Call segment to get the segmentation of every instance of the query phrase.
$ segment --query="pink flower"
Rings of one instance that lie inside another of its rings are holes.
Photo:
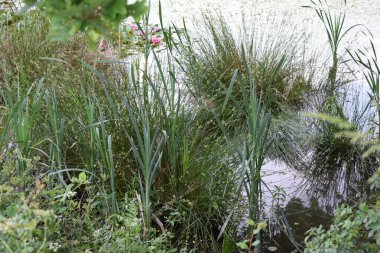
[[[161,31],[160,30],[160,28],[158,27],[154,27],[152,31],[155,32]]]
[[[99,50],[101,51],[105,51],[108,47],[108,45],[105,39],[103,38],[102,38],[100,43],[99,46]]]
[[[153,44],[158,45],[161,41],[159,38],[152,36],[151,40]]]
[[[131,29],[136,31],[137,30],[139,29],[137,24],[133,23],[131,24],[130,25]]]

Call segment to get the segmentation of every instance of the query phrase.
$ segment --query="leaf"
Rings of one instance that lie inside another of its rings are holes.
[[[257,240],[253,242],[252,246],[256,246],[260,244],[260,240]]]
[[[253,234],[255,234],[255,235],[259,233],[260,232],[260,228],[255,228],[257,229],[253,230]]]
[[[14,217],[19,211],[19,209],[17,205],[15,204],[11,204],[13,205],[8,206],[6,210],[6,212],[5,212],[8,217]]]
[[[265,230],[267,226],[266,222],[260,222],[259,224],[258,222],[257,228],[260,230]]]
[[[248,219],[247,222],[248,225],[253,226],[255,225],[254,221],[252,219]]]
[[[116,22],[118,22],[123,19],[126,18],[127,14],[127,8],[126,1],[124,0],[113,0],[115,1],[110,1],[108,5],[107,4],[103,14],[112,19]]]
[[[240,248],[244,250],[248,249],[248,245],[244,242],[240,242],[235,244]]]
[[[237,68],[234,72],[232,79],[231,79],[229,87],[228,87],[226,96],[223,104],[223,109],[221,110],[224,110],[227,104],[229,99],[230,99],[233,87],[234,82],[235,83],[237,76],[239,72],[239,71]]]
[[[82,172],[80,173],[78,178],[81,183],[85,182],[87,180],[87,176],[85,172]]]
[[[127,15],[133,17],[136,21],[140,20],[140,18],[148,9],[148,8],[145,3],[145,1],[139,1],[132,4],[128,4],[127,7]]]
[[[64,42],[69,40],[71,36],[72,36],[79,30],[79,26],[80,25],[71,23],[71,24],[64,19],[58,16],[55,16],[51,17],[51,23],[48,36],[51,40],[56,41],[60,41]]]

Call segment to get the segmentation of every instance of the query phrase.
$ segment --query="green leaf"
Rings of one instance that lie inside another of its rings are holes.
[[[252,219],[248,219],[247,222],[248,225],[253,226],[255,225],[255,223]]]
[[[260,228],[256,228],[253,232],[254,235],[255,233],[255,235],[259,233],[260,232]]]
[[[248,249],[248,245],[244,242],[240,242],[235,244],[240,248],[244,250]]]
[[[85,172],[81,172],[79,175],[79,177],[78,177],[80,182],[82,183],[86,181],[87,180],[87,176]]]
[[[148,8],[145,3],[145,1],[139,1],[133,4],[128,4],[127,7],[127,15],[133,17],[136,21],[140,20],[140,18],[148,9]]]
[[[104,11],[104,15],[118,22],[119,22],[125,18],[126,18],[127,14],[127,5],[125,0],[113,0],[115,1],[110,1],[108,5],[106,5],[106,7]]]
[[[14,204],[10,206],[6,209],[6,213],[8,217],[13,217],[18,213],[19,209],[17,205],[15,204]]]
[[[257,240],[253,242],[252,246],[256,246],[260,244],[260,240]]]

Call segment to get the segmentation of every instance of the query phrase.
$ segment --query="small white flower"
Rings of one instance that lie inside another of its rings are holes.
[[[66,193],[66,197],[69,198],[73,198],[76,194],[77,193],[73,191],[69,191]]]
[[[97,237],[95,238],[99,237],[100,233],[100,229],[98,229],[93,232],[94,237]]]
[[[52,252],[57,252],[59,248],[63,247],[59,244],[55,242],[53,243],[49,243],[49,250],[54,251]]]

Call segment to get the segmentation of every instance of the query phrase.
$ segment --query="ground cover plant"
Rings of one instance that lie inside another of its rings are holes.
[[[355,252],[379,250],[378,172],[379,82],[380,75],[376,50],[371,42],[371,51],[348,51],[349,60],[357,67],[356,74],[364,73],[365,84],[370,88],[368,103],[363,107],[350,103],[345,91],[352,85],[339,71],[340,63],[346,61],[339,54],[341,37],[349,35],[342,30],[345,15],[335,16],[315,2],[310,3],[325,26],[332,55],[330,68],[324,68],[322,77],[316,75],[313,55],[301,50],[306,42],[297,33],[279,38],[261,36],[242,25],[242,37],[237,37],[224,19],[217,16],[204,16],[201,35],[188,31],[185,23],[165,28],[160,4],[160,24],[149,24],[149,4],[141,1],[131,4],[126,1],[68,1],[64,4],[49,0],[39,1],[24,1],[26,7],[19,13],[13,1],[5,1],[0,13],[0,226],[0,252],[285,252],[289,250],[312,252],[334,252],[342,248]],[[294,213],[297,208],[307,213],[309,208],[298,199],[287,200],[286,191],[279,187],[273,192],[264,180],[265,166],[268,161],[279,161],[310,180],[305,183],[313,196],[312,213],[328,217],[324,223]],[[331,202],[335,195],[341,195],[336,203]],[[129,15],[135,20],[123,22]]]

